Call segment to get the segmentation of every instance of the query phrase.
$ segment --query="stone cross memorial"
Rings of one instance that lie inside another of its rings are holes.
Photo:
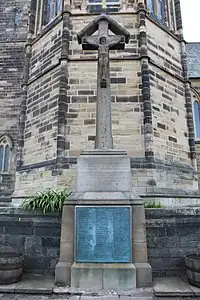
[[[69,285],[73,288],[114,289],[127,289],[151,285],[151,268],[147,261],[147,250],[144,207],[140,198],[132,192],[131,164],[126,152],[113,149],[111,113],[110,74],[110,66],[109,51],[124,49],[125,45],[129,40],[129,33],[120,25],[107,15],[102,14],[84,28],[78,35],[78,41],[82,46],[83,50],[98,50],[97,94],[96,125],[96,142],[94,151],[83,151],[77,160],[77,172],[75,192],[70,197],[63,207],[60,250],[60,258],[55,270],[56,282]]]
[[[116,22],[107,15],[102,14],[96,19],[83,29],[78,35],[78,42],[83,44],[82,45],[83,50],[98,50],[98,61],[97,84],[97,99],[96,122],[96,141],[95,148],[100,149],[106,149],[104,148],[112,149],[113,147],[112,131],[111,112],[111,106],[110,83],[110,71],[109,50],[119,50],[124,49],[125,45],[125,41],[127,43],[129,39],[129,33]],[[109,35],[109,29],[113,34],[114,35]],[[96,35],[92,35],[96,31],[99,33]]]

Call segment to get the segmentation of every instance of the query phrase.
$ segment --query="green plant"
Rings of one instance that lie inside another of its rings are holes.
[[[22,206],[25,210],[41,211],[45,214],[46,213],[52,213],[56,212],[57,213],[61,213],[64,202],[68,198],[71,193],[69,190],[65,189],[63,190],[49,190],[41,192],[38,192],[34,195],[23,201]]]
[[[146,208],[163,208],[163,207],[162,203],[153,201],[151,201],[144,204],[145,209]]]

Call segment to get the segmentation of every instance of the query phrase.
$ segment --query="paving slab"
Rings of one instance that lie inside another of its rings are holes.
[[[10,300],[50,300],[51,295],[39,295],[23,294],[14,294],[13,297],[15,298],[10,298]],[[5,300],[3,299],[5,298],[1,299],[0,300]]]
[[[19,282],[15,288],[14,292],[17,293],[44,294],[52,294],[54,282],[54,277],[49,276],[45,276],[29,275],[28,276],[24,276],[21,282]]]
[[[153,300],[154,298],[154,296],[153,295],[149,296],[145,296],[139,295],[141,296],[120,296],[119,300]]]
[[[183,281],[187,282],[187,283],[193,292],[195,296],[196,297],[200,296],[200,288],[193,286],[192,285],[188,283],[188,281],[186,277],[181,278],[183,279]]]
[[[117,290],[117,292],[120,297],[120,299],[122,299],[121,297],[123,296],[140,297],[152,297],[154,295],[153,288],[136,288],[138,289],[126,290]]]
[[[155,296],[162,297],[180,297],[192,297],[194,296],[194,292],[191,288],[191,287],[187,282],[182,279],[178,277],[160,277],[154,279],[154,284],[153,288]]]
[[[14,293],[15,291],[15,289],[18,284],[19,283],[12,283],[14,284],[0,285],[0,293]],[[1,296],[0,298],[1,300]]]
[[[117,291],[109,290],[94,289],[86,288],[88,289],[78,288],[73,288],[66,286],[56,286],[56,284],[53,288],[53,293],[56,294],[64,294],[82,296],[82,295],[86,296],[99,297],[107,295],[118,295]]]
[[[91,297],[93,296],[81,296],[80,300],[119,300],[118,297],[118,295],[107,295],[103,296],[99,296],[98,297],[96,296]]]
[[[53,293],[56,294],[72,294],[78,297],[83,294],[87,293],[86,292],[84,289],[76,288],[72,288],[68,286],[58,286],[54,285],[53,288]],[[89,293],[92,293],[92,290],[88,290]],[[79,298],[75,299],[78,300],[78,299]]]

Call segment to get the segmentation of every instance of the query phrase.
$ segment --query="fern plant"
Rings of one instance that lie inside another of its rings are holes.
[[[59,213],[59,215],[62,211],[62,207],[64,203],[67,199],[71,193],[69,190],[65,189],[63,190],[49,190],[41,192],[38,192],[34,195],[23,201],[22,206],[25,210],[40,211],[41,211],[45,214],[46,213]]]
[[[144,204],[145,209],[146,208],[163,208],[163,207],[162,203],[153,201],[151,201]]]

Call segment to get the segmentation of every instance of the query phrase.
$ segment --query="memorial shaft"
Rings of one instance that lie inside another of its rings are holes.
[[[98,59],[97,82],[97,96],[96,119],[96,137],[95,148],[100,150],[113,148],[112,128],[111,107],[110,78],[110,67],[109,50],[119,50],[124,49],[125,42],[128,42],[129,37],[129,33],[117,23],[105,14],[101,15],[84,28],[78,35],[78,40],[82,45],[83,50],[98,50]],[[97,35],[92,34],[98,31]],[[109,35],[109,31],[113,33]]]
[[[110,83],[110,72],[109,51],[109,47],[108,42],[109,41],[105,40],[105,44],[100,44],[98,48],[98,62],[97,85],[97,97],[96,120],[96,138],[95,149],[112,149],[113,147],[112,129],[111,110],[111,106]],[[104,39],[102,38],[108,37],[108,23],[105,21],[101,21],[99,24],[99,40]]]

